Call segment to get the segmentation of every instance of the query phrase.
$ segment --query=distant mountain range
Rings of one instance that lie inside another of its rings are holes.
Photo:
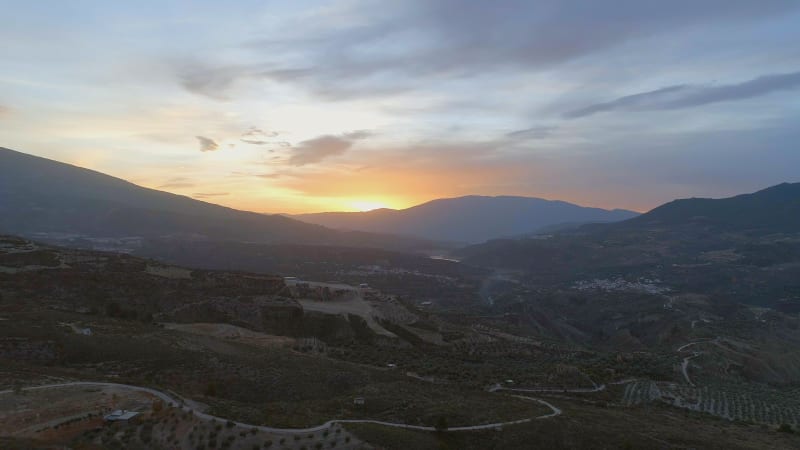
[[[196,200],[188,197],[142,187],[118,178],[75,166],[6,149],[0,147],[0,232],[19,235],[41,237],[42,233],[57,234],[75,234],[93,237],[130,237],[157,238],[170,237],[244,242],[314,244],[386,248],[400,250],[415,250],[429,247],[431,243],[418,239],[358,232],[343,232],[303,222],[279,215],[268,215],[237,210]]]
[[[625,220],[637,216],[637,212],[617,209],[613,210],[585,207],[565,202],[529,197],[503,196],[467,196],[456,198],[440,199],[402,210],[382,209],[365,212],[333,212],[295,215],[291,217],[307,222],[343,230],[355,230],[413,236],[434,240],[476,243],[496,238],[528,234],[543,228],[569,223],[610,222]]]

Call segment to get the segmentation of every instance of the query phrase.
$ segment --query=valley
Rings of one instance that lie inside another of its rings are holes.
[[[0,356],[6,363],[0,374],[4,398],[27,402],[33,386],[66,385],[58,389],[128,385],[126,392],[162,392],[133,406],[145,421],[119,434],[108,434],[97,418],[111,407],[99,404],[77,414],[68,408],[56,421],[42,411],[25,431],[13,434],[9,445],[18,445],[28,439],[89,445],[124,441],[126,446],[164,445],[177,439],[179,448],[228,442],[231,448],[310,448],[336,434],[335,445],[342,448],[401,447],[410,445],[476,448],[489,442],[508,442],[536,429],[531,421],[552,420],[552,431],[583,420],[605,410],[604,419],[621,416],[642,420],[639,410],[671,416],[685,410],[701,415],[691,420],[693,428],[716,427],[714,420],[748,422],[748,441],[719,440],[720,448],[756,448],[766,442],[789,448],[794,435],[772,431],[783,425],[797,426],[798,412],[792,386],[798,380],[796,343],[798,318],[775,312],[753,313],[745,306],[721,310],[706,298],[668,289],[653,291],[624,281],[567,284],[543,296],[542,286],[526,295],[530,282],[516,271],[493,272],[448,261],[422,259],[372,260],[387,270],[364,269],[360,250],[320,272],[322,281],[306,281],[306,276],[287,279],[250,272],[226,272],[185,268],[123,254],[54,247],[12,237],[3,237],[0,258],[0,311],[3,321]],[[664,439],[680,442],[663,428],[654,435],[625,435],[625,440],[645,449]],[[448,295],[430,295],[447,289],[473,291],[475,303],[453,303]],[[497,302],[488,306],[478,293],[485,279],[495,280],[488,289]],[[575,442],[546,432],[556,449]],[[490,434],[465,442],[457,432]],[[295,266],[295,274],[312,272],[313,264]],[[57,420],[70,421],[63,431],[53,432]],[[408,281],[417,279],[425,286],[409,290]],[[403,430],[376,434],[375,426]],[[624,444],[617,436],[596,438]],[[776,344],[784,349],[780,356],[771,349]],[[433,433],[431,440],[415,433]],[[224,425],[215,432],[214,421]]]
[[[248,232],[232,236],[210,226],[218,219],[242,225],[238,213],[142,190],[97,174],[88,187],[111,184],[130,206],[160,198],[170,209],[152,215],[170,226],[133,221],[121,228],[91,229],[59,209],[48,210],[64,224],[57,228],[37,215],[48,196],[0,205],[30,222],[27,236],[0,235],[0,413],[11,426],[2,430],[4,449],[66,445],[76,448],[356,448],[507,448],[534,436],[552,448],[790,448],[798,446],[800,365],[800,231],[793,224],[800,185],[785,184],[731,199],[675,201],[622,222],[549,227],[545,232],[495,239],[461,248],[412,236],[381,238],[390,234],[352,235],[337,231],[283,222],[288,234],[276,233],[271,220],[251,217]],[[72,180],[82,179],[83,170],[37,160],[24,160]],[[102,419],[121,409],[134,410],[138,419],[128,425]],[[109,197],[93,198],[91,214],[102,214]],[[749,209],[752,220],[740,221],[729,212]],[[251,240],[257,228],[276,238]],[[174,220],[174,210],[182,210],[192,220]],[[632,422],[645,433],[618,428]]]

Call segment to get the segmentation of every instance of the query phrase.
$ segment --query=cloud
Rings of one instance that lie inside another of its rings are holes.
[[[240,136],[240,141],[248,144],[261,146],[268,145],[279,147],[285,147],[290,145],[283,141],[275,141],[271,138],[279,137],[279,133],[275,131],[265,130],[255,127],[251,127]]]
[[[506,0],[501,7],[489,2],[454,0],[409,0],[388,5],[384,2],[356,1],[338,9],[333,17],[325,12],[306,14],[294,24],[289,24],[279,40],[271,38],[246,42],[243,46],[254,55],[251,63],[238,64],[206,62],[180,65],[177,70],[181,84],[190,91],[215,98],[225,98],[238,80],[261,80],[298,85],[322,98],[334,100],[393,95],[410,90],[424,89],[443,79],[474,77],[509,70],[541,71],[619,46],[629,41],[673,33],[699,25],[708,27],[716,23],[753,22],[800,8],[800,2],[793,0],[703,0],[675,0],[670,2],[623,0],[601,4],[594,0]]]
[[[362,140],[374,136],[374,133],[368,130],[355,130],[357,131],[348,132],[343,134],[344,138],[352,140]]]
[[[194,187],[195,185],[194,183],[184,182],[170,182],[165,184],[158,186],[159,189],[174,189],[185,188]]]
[[[344,137],[329,135],[325,135],[319,137],[301,142],[293,147],[291,156],[288,161],[289,165],[300,166],[316,163],[333,156],[344,154],[353,145],[352,141]]]
[[[208,198],[220,196],[225,196],[230,194],[227,192],[213,192],[211,193],[195,193],[191,195],[194,196],[192,197],[204,199],[202,198]]]
[[[517,139],[544,139],[552,135],[553,132],[559,128],[555,126],[535,126],[530,128],[513,131],[506,134],[506,138]]]
[[[325,135],[301,142],[291,148],[291,154],[288,160],[288,164],[294,166],[300,166],[317,163],[327,158],[344,154],[348,150],[354,145],[354,141],[363,140],[375,135],[370,130],[357,130],[336,135]]]
[[[11,108],[1,105],[0,106],[0,118],[10,115],[11,111]]]
[[[219,149],[219,146],[213,139],[202,136],[195,136],[199,142],[200,146],[200,151],[203,152],[215,151]]]
[[[174,177],[169,179],[163,184],[157,187],[160,189],[173,189],[186,188],[195,186],[195,183],[191,179],[184,177]]]
[[[621,110],[635,111],[654,110],[663,110],[687,108],[720,102],[745,99],[768,94],[776,91],[800,88],[800,72],[766,75],[742,83],[720,86],[705,86],[685,84],[670,86],[651,91],[624,96],[608,102],[599,103],[565,113],[564,118],[579,118],[602,112]]]
[[[180,84],[188,91],[218,100],[229,100],[228,93],[239,80],[254,79],[270,80],[278,82],[283,82],[301,79],[309,73],[309,69],[293,68],[275,69],[275,63],[237,64],[216,66],[205,62],[194,62],[190,63],[182,62],[175,65]]]
[[[503,139],[480,142],[462,141],[424,141],[393,147],[382,147],[380,152],[374,151],[360,152],[357,158],[350,158],[350,163],[299,168],[292,176],[278,178],[272,181],[275,185],[315,197],[344,197],[362,195],[367,192],[373,195],[389,198],[395,196],[413,197],[421,201],[430,198],[481,193],[490,194],[508,193],[512,185],[537,176],[547,169],[534,163],[538,158],[527,153],[522,156],[500,154],[509,145]]]

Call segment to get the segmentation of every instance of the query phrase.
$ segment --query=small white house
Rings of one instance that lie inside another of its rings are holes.
[[[131,420],[141,413],[135,411],[119,410],[115,410],[103,418],[109,422],[127,422]]]

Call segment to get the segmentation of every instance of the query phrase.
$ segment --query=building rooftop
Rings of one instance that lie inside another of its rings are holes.
[[[140,414],[139,412],[133,411],[120,410],[116,410],[105,416],[105,421],[127,421]]]

